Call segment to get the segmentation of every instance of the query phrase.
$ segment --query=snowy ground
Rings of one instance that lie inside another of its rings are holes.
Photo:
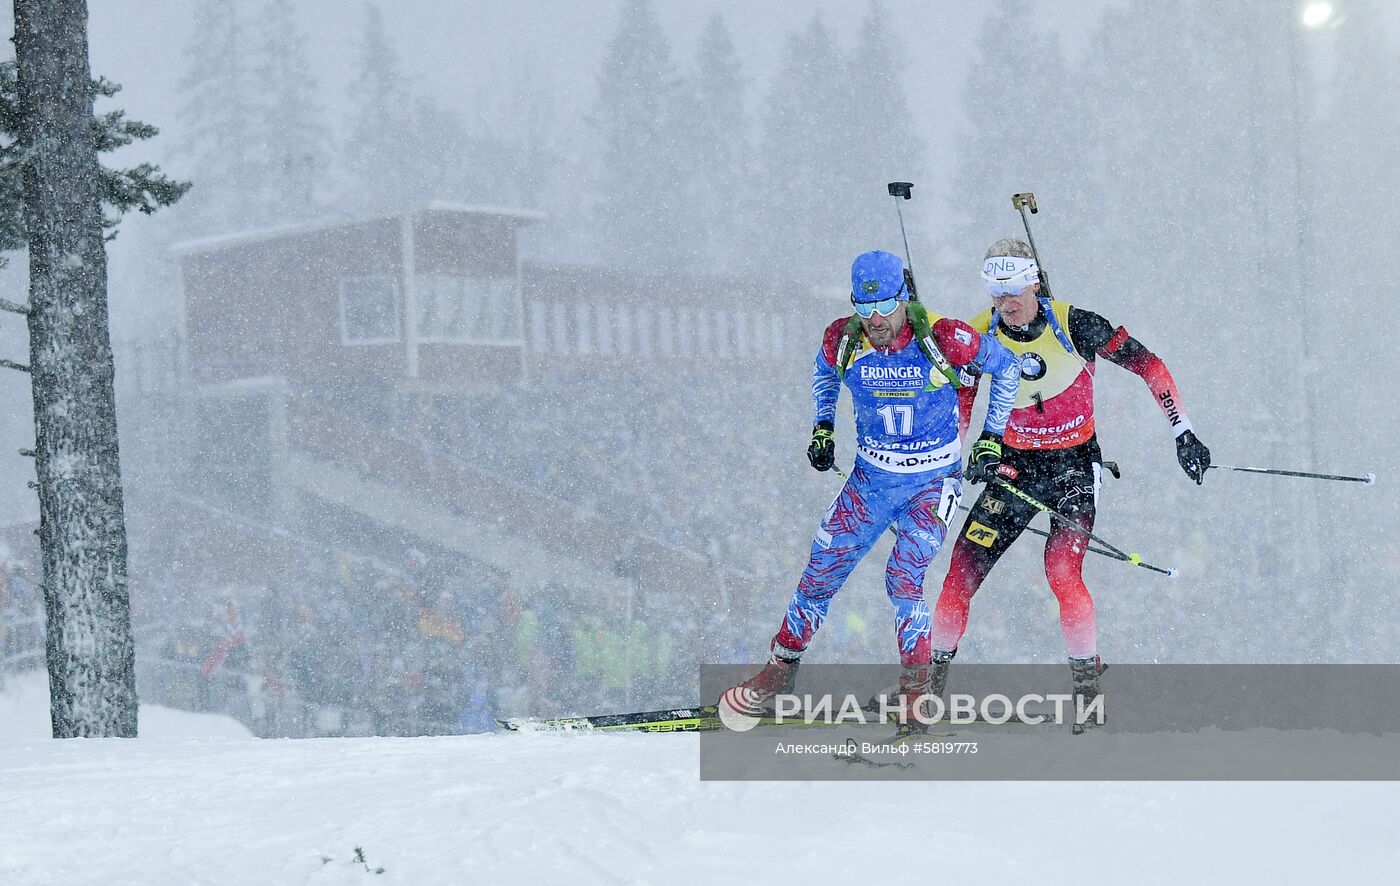
[[[47,676],[42,671],[37,671],[6,679],[0,690],[0,760],[7,765],[12,758],[10,741],[24,739],[48,739],[51,735]],[[142,705],[139,710],[138,731],[144,738],[181,738],[252,739],[252,733],[247,727],[226,716],[179,711],[154,705]]]
[[[698,780],[698,739],[691,735],[528,734],[440,738],[259,741],[223,718],[143,710],[141,740],[46,740],[40,680],[25,678],[0,692],[0,884],[636,883],[872,882],[959,883],[1287,883],[1328,880],[1340,873],[1389,883],[1400,862],[1400,828],[1393,817],[1400,785],[1353,783],[947,783],[703,783]],[[357,846],[369,865],[352,861]]]

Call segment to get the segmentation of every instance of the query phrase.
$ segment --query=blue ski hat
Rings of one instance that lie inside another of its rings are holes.
[[[898,256],[885,251],[876,250],[863,253],[856,258],[851,269],[853,304],[872,303],[895,298],[901,301],[908,301],[909,293],[905,286],[904,263]]]

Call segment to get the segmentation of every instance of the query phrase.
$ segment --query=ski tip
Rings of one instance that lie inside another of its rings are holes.
[[[1173,566],[1168,568],[1166,573],[1168,578],[1174,578],[1178,576],[1178,572],[1177,568]]]
[[[1365,485],[1374,485],[1376,480],[1376,475],[1372,472],[1367,472],[1364,476]]]

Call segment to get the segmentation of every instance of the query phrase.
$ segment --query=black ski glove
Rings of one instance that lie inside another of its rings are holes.
[[[813,428],[811,441],[807,451],[807,456],[812,467],[819,471],[828,471],[834,466],[835,454],[835,448],[833,434],[834,426],[832,422],[823,420],[818,422]]]
[[[1002,458],[1002,436],[985,430],[973,446],[969,456],[965,477],[969,483],[978,483],[989,482],[995,477]]]
[[[1202,484],[1205,473],[1212,463],[1209,449],[1199,441],[1192,431],[1188,430],[1176,438],[1177,457],[1182,468],[1198,485]]]

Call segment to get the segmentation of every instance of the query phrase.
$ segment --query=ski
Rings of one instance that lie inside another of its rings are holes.
[[[598,730],[609,731],[624,731],[631,730],[657,733],[709,731],[722,728],[715,705],[644,712],[553,718],[526,717],[495,719],[499,729],[512,732],[557,732]]]
[[[712,731],[724,728],[715,705],[697,707],[600,715],[551,718],[525,717],[501,718],[494,719],[499,730],[514,732],[615,731],[678,732]],[[801,728],[831,728],[842,724],[819,721],[807,722],[799,716],[789,716],[779,720],[772,709],[764,711],[756,725]],[[875,720],[863,725],[884,725]],[[862,709],[864,715],[875,711]]]
[[[495,724],[499,730],[509,732],[633,731],[662,733],[716,731],[724,728],[715,705],[696,707],[600,715],[551,718],[527,717],[497,718]],[[779,720],[773,710],[766,710],[756,725],[763,727],[806,728],[833,728],[852,723],[834,723],[817,720],[809,722],[799,716],[790,716]],[[1004,725],[1000,722],[988,721],[978,716],[967,722],[982,725]],[[878,707],[862,707],[862,714],[878,714]],[[886,721],[873,720],[861,725],[891,725]],[[1007,723],[1018,724],[1023,722],[1013,716]]]
[[[495,722],[499,730],[511,732],[627,731],[637,731],[657,733],[714,731],[724,728],[715,705],[645,712],[553,718],[497,718]],[[820,721],[806,722],[803,718],[790,716],[779,720],[773,710],[765,710],[756,726],[798,728],[833,728],[841,724]]]

